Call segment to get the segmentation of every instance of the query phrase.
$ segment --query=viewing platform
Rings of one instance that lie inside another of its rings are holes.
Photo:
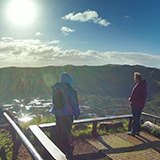
[[[79,138],[74,138],[74,143],[73,141],[74,146],[73,159],[68,159],[65,155],[51,140],[44,132],[46,130],[51,131],[56,124],[54,123],[50,123],[37,125],[33,125],[29,126],[31,133],[36,137],[35,141],[30,142],[28,138],[24,134],[21,130],[19,126],[11,119],[7,113],[3,113],[4,116],[9,123],[11,130],[12,139],[14,143],[13,147],[13,156],[15,156],[15,160],[18,155],[14,153],[19,153],[22,147],[25,152],[25,157],[22,153],[20,156],[20,159],[27,160],[50,160],[54,159],[59,160],[129,160],[127,159],[134,160],[160,160],[160,139],[144,131],[140,132],[140,136],[131,136],[125,133],[127,132],[121,133],[108,134],[102,135],[98,135],[97,132],[98,128],[97,127],[98,123],[105,121],[108,121],[122,119],[128,119],[128,130],[131,130],[131,125],[132,115],[124,115],[109,117],[104,117],[84,119],[74,121],[74,124],[78,124],[89,123],[93,125],[92,130],[92,136]],[[146,116],[154,119],[155,124],[160,117],[156,116],[146,113],[142,113],[143,116]],[[24,144],[19,147],[14,147],[20,145],[17,143],[19,140]],[[39,152],[38,147],[43,148],[44,152]],[[41,153],[45,153],[45,155]]]
[[[75,151],[76,152],[76,150],[79,150],[79,153],[78,153],[74,153],[74,160],[89,160],[93,159],[100,160],[159,160],[160,158],[160,139],[157,138],[145,132],[141,132],[141,136],[135,136],[135,137],[127,135],[126,133],[119,133],[108,135],[100,136],[96,139],[87,139],[82,148],[78,149],[77,148],[77,147],[81,147],[79,145],[75,146]],[[93,153],[87,148],[91,147],[92,144],[92,150],[97,149],[97,152]],[[94,145],[94,149],[93,148]]]

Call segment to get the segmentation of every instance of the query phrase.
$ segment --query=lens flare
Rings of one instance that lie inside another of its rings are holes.
[[[18,25],[24,25],[31,24],[35,18],[36,12],[36,8],[33,2],[34,1],[28,0],[12,0],[8,7],[7,14],[8,12],[8,16],[10,20],[10,21]]]

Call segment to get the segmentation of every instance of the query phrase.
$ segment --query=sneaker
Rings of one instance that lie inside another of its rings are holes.
[[[126,133],[131,136],[135,136],[135,132],[134,134],[132,131]]]
[[[137,134],[135,135],[140,136],[140,133],[138,132],[135,133]]]
[[[73,147],[73,145],[69,145],[71,146],[67,148],[65,153],[67,158],[70,158],[68,159],[72,160],[73,156],[74,145]]]

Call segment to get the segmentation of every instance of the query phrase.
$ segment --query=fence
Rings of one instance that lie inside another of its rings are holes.
[[[35,125],[29,126],[30,129],[35,136],[39,141],[41,144],[50,155],[53,159],[62,160],[67,160],[63,152],[61,152],[59,148],[55,146],[55,144],[44,134],[42,130],[44,130],[48,128],[51,129],[51,128],[56,126],[56,123],[49,123],[45,124],[40,124],[39,126]],[[14,146],[19,145],[17,144],[18,140],[16,138],[16,134],[18,135],[20,139],[24,144],[27,149],[34,160],[42,160],[42,158],[36,150],[31,143],[23,133],[15,122],[10,118],[8,114],[4,112],[3,114],[6,119],[9,123],[12,129],[12,138],[14,142]],[[128,126],[128,130],[131,130],[132,119],[132,115],[131,114],[129,115],[123,115],[107,117],[101,117],[85,119],[76,120],[75,119],[73,123],[76,124],[88,123],[92,123],[93,127],[92,128],[92,132],[93,136],[96,136],[97,134],[97,124],[100,122],[104,121],[108,121],[122,119],[128,119],[129,121]],[[160,117],[147,113],[142,112],[142,115],[154,118],[155,119],[154,121],[155,125],[157,121]],[[19,147],[13,147],[13,152],[16,153],[17,153],[17,148]],[[46,142],[49,144],[51,145],[47,145]],[[14,154],[13,156],[13,160],[14,160]],[[16,160],[16,157],[15,158]]]

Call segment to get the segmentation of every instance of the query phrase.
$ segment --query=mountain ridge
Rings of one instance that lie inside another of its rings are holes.
[[[55,83],[59,81],[59,76],[61,72],[68,72],[72,75],[73,79],[74,86],[80,95],[84,94],[109,96],[114,97],[129,97],[132,89],[134,85],[133,77],[133,73],[137,71],[138,72],[142,73],[143,77],[147,80],[148,86],[148,99],[154,99],[160,97],[160,69],[154,68],[150,68],[138,65],[134,66],[124,65],[115,65],[93,66],[78,66],[69,65],[65,66],[57,66],[35,67],[22,67],[24,68],[15,67],[1,68],[0,71],[1,82],[0,85],[0,98],[1,102],[8,101],[15,98],[33,97],[42,96],[51,97],[51,86]]]

